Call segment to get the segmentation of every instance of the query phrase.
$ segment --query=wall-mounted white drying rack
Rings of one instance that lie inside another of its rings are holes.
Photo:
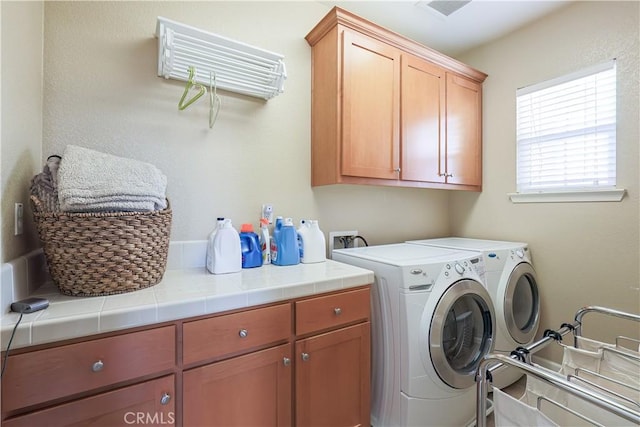
[[[215,80],[217,88],[255,97],[269,99],[283,92],[286,70],[282,55],[265,50],[158,16],[156,31],[158,39],[158,76],[186,81],[189,75],[188,68],[192,66],[196,68],[196,82],[208,87],[210,83],[210,73],[215,73]]]

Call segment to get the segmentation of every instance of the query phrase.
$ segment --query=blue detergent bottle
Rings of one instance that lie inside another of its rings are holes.
[[[262,266],[262,253],[258,235],[254,232],[252,224],[248,223],[244,223],[241,227],[240,236],[242,259],[242,268],[253,268]]]
[[[300,263],[300,256],[297,232],[294,226],[291,218],[286,218],[283,222],[280,230],[275,237],[276,248],[277,255],[275,260],[272,259],[272,263],[280,266],[295,265]]]
[[[276,241],[278,237],[283,224],[283,220],[282,216],[278,216],[276,219],[271,239],[270,240],[270,255],[271,263],[277,265],[277,245]]]

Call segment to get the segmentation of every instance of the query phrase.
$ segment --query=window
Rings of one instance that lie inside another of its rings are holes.
[[[565,76],[517,90],[517,194],[578,193],[616,189],[616,72],[615,59],[608,62]]]

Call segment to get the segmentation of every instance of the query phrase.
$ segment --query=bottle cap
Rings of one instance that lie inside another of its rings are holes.
[[[253,225],[250,223],[243,223],[241,226],[241,232],[253,232]]]

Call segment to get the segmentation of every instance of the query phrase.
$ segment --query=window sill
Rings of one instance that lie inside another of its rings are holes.
[[[507,193],[512,203],[549,203],[572,202],[619,202],[625,197],[626,189],[611,189],[609,190],[598,190],[584,191],[562,192],[530,193]]]

